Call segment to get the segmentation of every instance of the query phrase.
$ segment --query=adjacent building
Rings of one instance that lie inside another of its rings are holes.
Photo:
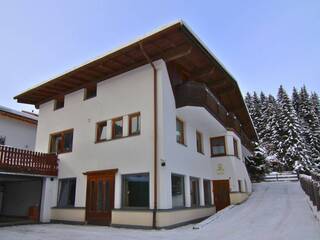
[[[41,215],[41,222],[51,221],[151,228],[173,227],[210,216],[231,203],[237,203],[246,199],[251,192],[251,183],[244,162],[244,157],[251,154],[251,142],[258,139],[236,81],[210,51],[183,22],[176,22],[92,61],[26,91],[15,97],[18,102],[32,104],[39,108],[38,127],[35,148],[38,152],[58,154],[59,166],[57,177],[44,179],[43,184]]]

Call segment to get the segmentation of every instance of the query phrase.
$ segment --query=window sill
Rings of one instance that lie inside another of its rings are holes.
[[[225,157],[229,155],[224,155],[226,154],[222,155],[211,155],[211,158],[220,157]]]
[[[114,211],[148,211],[146,212],[150,211],[153,211],[153,209],[151,209],[148,207],[121,207],[123,208],[115,209],[111,209]]]
[[[53,152],[49,152],[49,154],[57,154],[58,155],[63,154],[70,153],[73,151],[71,150],[72,151],[60,152],[59,153]]]
[[[187,145],[183,143],[177,142],[178,144],[182,146],[187,147]]]
[[[103,140],[95,141],[95,144],[107,142],[110,142],[116,140],[124,139],[132,137],[140,136],[140,134],[134,134],[136,135],[131,135],[114,138],[108,139]]]

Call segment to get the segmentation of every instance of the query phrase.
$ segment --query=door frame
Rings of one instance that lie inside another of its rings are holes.
[[[85,221],[88,222],[88,215],[89,205],[88,207],[89,201],[89,183],[88,185],[89,176],[109,176],[113,178],[113,193],[112,191],[113,197],[113,204],[114,206],[115,188],[115,176],[118,171],[118,169],[107,169],[105,170],[100,170],[84,172],[83,174],[87,176],[87,178],[86,185],[87,183],[86,190],[86,198],[85,217]],[[111,213],[110,220],[110,224],[112,220],[112,215]],[[112,212],[112,209],[111,210]]]
[[[213,199],[216,209],[216,211],[219,211],[223,209],[224,208],[218,209],[217,210],[216,198],[215,194],[215,190],[217,190],[216,186],[220,183],[224,183],[228,185],[227,192],[227,200],[226,205],[225,207],[229,206],[231,204],[230,193],[230,183],[229,179],[223,179],[219,180],[212,180],[212,184],[213,186],[212,190],[214,195],[214,199]]]

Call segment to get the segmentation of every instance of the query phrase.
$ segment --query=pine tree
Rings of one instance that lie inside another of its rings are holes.
[[[299,94],[296,88],[294,86],[292,96],[292,104],[298,116],[300,116],[300,106],[301,102]]]
[[[266,158],[266,153],[264,149],[258,146],[260,145],[256,144],[255,147],[253,156],[246,157],[245,162],[247,169],[251,179],[254,181],[261,181],[266,173],[267,173]]]
[[[301,127],[298,120],[297,115],[294,108],[293,109],[292,103],[283,87],[281,85],[278,92],[278,100],[279,110],[277,134],[278,138],[278,142],[277,149],[278,147],[277,155],[285,170],[291,170],[295,168],[301,172],[307,172],[311,169],[309,167],[311,163],[307,153],[305,145],[300,131]]]
[[[318,120],[320,121],[320,102],[318,94],[316,92],[312,92],[311,95],[311,101],[314,108],[314,110],[317,116],[318,116]]]
[[[314,164],[320,164],[320,127],[319,118],[316,113],[316,109],[314,107],[311,99],[309,95],[305,86],[303,86],[300,91],[299,95],[301,100],[300,107],[301,108],[300,117],[303,123],[303,134],[308,145],[311,151],[311,156],[314,160]]]

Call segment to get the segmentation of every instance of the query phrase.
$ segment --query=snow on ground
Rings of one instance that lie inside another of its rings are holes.
[[[56,239],[63,240],[85,240],[89,239],[102,240],[110,239],[115,240],[142,239],[142,240],[151,239],[169,239],[194,240],[199,239],[204,240],[208,239],[235,240],[287,240],[299,240],[303,239],[308,240],[320,240],[320,224],[313,216],[306,200],[306,197],[297,182],[277,182],[273,183],[260,183],[254,185],[254,192],[248,200],[244,203],[227,210],[212,222],[200,229],[196,230],[192,229],[193,225],[189,225],[171,230],[135,230],[93,226],[77,226],[58,224],[28,225],[0,228],[0,240],[36,240],[41,239],[52,240]]]

